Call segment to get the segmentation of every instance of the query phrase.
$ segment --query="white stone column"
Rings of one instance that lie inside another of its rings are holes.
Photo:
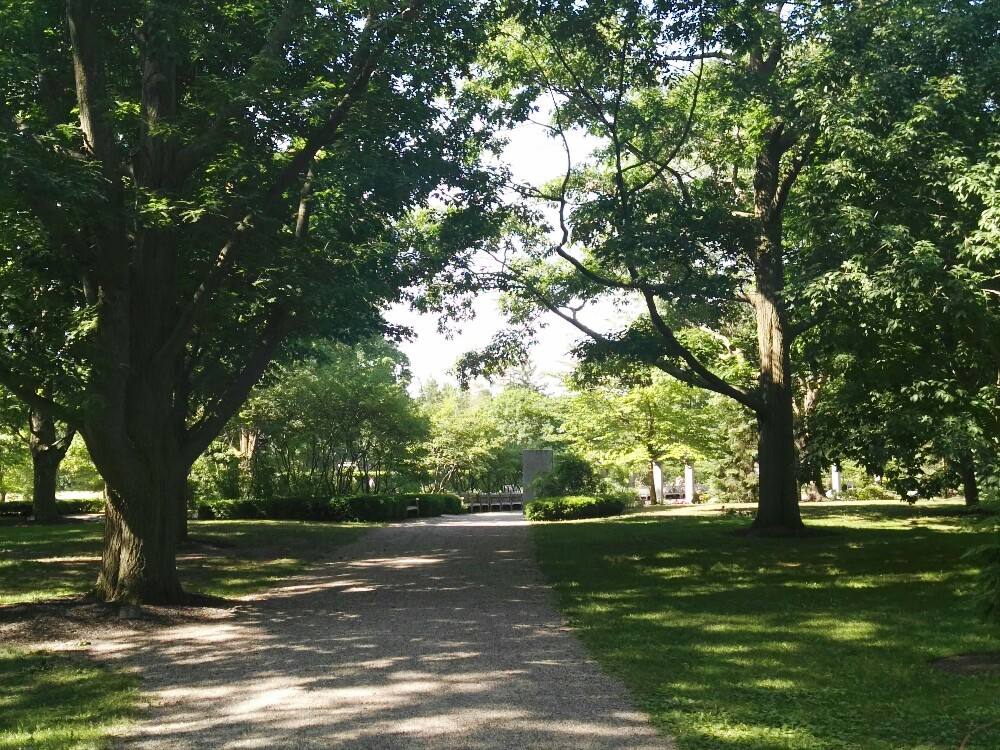
[[[532,482],[539,473],[551,470],[553,466],[553,452],[550,448],[540,450],[522,450],[522,481],[523,501],[527,502],[534,499],[536,494]]]
[[[664,498],[663,487],[663,475],[661,466],[656,462],[652,462],[653,486],[650,491],[654,494],[651,498],[651,503],[655,504],[662,502]]]
[[[685,498],[685,502],[693,505],[695,497],[695,480],[693,462],[686,459],[684,466],[684,476]]]
[[[841,472],[839,464],[836,463],[831,466],[831,489],[835,497],[841,493],[842,489],[842,481]]]

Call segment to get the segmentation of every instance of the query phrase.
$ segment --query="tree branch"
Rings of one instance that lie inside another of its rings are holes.
[[[108,98],[103,64],[98,49],[100,44],[94,37],[94,30],[100,26],[91,15],[91,4],[86,0],[67,0],[67,18],[71,42],[79,118],[86,151],[92,154],[99,162],[106,178],[116,182],[120,180],[121,162],[118,146],[108,120]]]
[[[417,7],[414,2],[389,18],[379,21],[370,16],[362,33],[359,48],[348,75],[349,84],[325,121],[309,135],[304,146],[295,152],[260,199],[255,209],[245,214],[236,224],[229,238],[200,282],[190,301],[180,313],[173,328],[155,356],[155,361],[163,364],[170,361],[180,350],[197,321],[226,278],[257,218],[275,209],[280,203],[285,192],[307,173],[310,165],[321,151],[335,140],[352,107],[365,91],[377,68],[378,61],[398,35],[400,22],[412,18]],[[387,33],[377,40],[376,33],[387,28]],[[369,47],[362,57],[358,57],[364,47]]]
[[[781,181],[774,199],[774,211],[780,213],[783,209],[791,189],[802,169],[807,162],[820,135],[820,126],[817,121],[810,129],[803,144],[802,149],[792,160],[788,171]]]
[[[759,411],[762,405],[754,394],[743,388],[729,383],[704,366],[691,351],[679,341],[673,331],[665,322],[656,307],[654,296],[650,293],[644,293],[644,297],[650,317],[656,329],[665,340],[667,350],[682,359],[693,374],[701,379],[701,387],[724,395],[755,411]]]
[[[245,402],[251,390],[259,381],[277,352],[290,328],[291,316],[285,308],[278,308],[273,314],[259,337],[260,343],[227,389],[206,408],[203,417],[188,429],[184,438],[182,450],[186,459],[192,462],[203,452]]]

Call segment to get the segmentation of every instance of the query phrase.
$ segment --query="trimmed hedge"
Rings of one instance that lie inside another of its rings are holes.
[[[264,513],[257,503],[251,500],[214,499],[199,503],[197,511],[197,518],[204,520],[232,520],[259,519],[264,517]]]
[[[382,522],[407,519],[408,509],[415,499],[419,517],[439,516],[445,513],[461,514],[465,510],[458,496],[446,494],[371,494],[329,497],[315,496],[298,496],[269,498],[256,500],[227,500],[221,499],[203,500],[198,505],[198,518],[226,520],[266,518],[280,520],[286,520]]]
[[[468,509],[463,505],[460,496],[444,493],[413,493],[398,496],[408,500],[415,499],[418,505],[420,517],[435,517],[446,514],[455,515],[466,513]]]
[[[98,498],[63,500],[57,500],[56,503],[57,510],[62,514],[103,513],[105,504],[103,497]]]
[[[68,515],[90,513],[104,513],[104,502],[103,498],[90,499],[56,500],[56,510],[62,515]],[[33,514],[33,503],[26,501],[0,503],[0,516],[10,516],[17,515],[28,518]]]
[[[29,502],[4,502],[0,504],[0,516],[18,516],[26,518],[30,517],[32,513],[32,504]]]
[[[579,496],[572,496],[539,498],[526,504],[524,512],[528,519],[534,521],[554,521],[604,517],[622,514],[627,506],[627,501],[621,497]]]

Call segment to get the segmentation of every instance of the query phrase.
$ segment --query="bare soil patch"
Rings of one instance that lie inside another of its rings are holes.
[[[1000,672],[1000,652],[992,653],[979,653],[955,655],[936,660],[930,664],[935,668],[952,674],[963,675],[988,674]]]

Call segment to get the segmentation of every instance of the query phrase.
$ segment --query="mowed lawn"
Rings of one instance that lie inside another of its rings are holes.
[[[300,571],[313,562],[359,537],[370,526],[362,524],[337,524],[290,521],[191,521],[189,531],[191,540],[180,545],[178,560],[179,574],[186,591],[227,598],[240,596],[266,588]],[[99,570],[103,523],[73,523],[48,526],[20,525],[0,525],[0,605],[22,603],[84,594],[94,585]]]
[[[134,715],[139,698],[136,679],[73,654],[30,651],[0,646],[0,750],[94,750],[107,747],[109,731]],[[230,599],[267,588],[300,571],[366,532],[367,526],[274,521],[215,521],[191,523],[191,541],[181,546],[178,568],[186,590]],[[94,583],[98,572],[103,525],[99,523],[77,523],[46,526],[0,525],[0,607],[84,594]]]
[[[836,532],[828,536],[797,539],[757,539],[731,535],[750,519],[722,517],[717,507],[692,516],[669,511],[597,521],[537,525],[533,528],[541,564],[573,626],[606,670],[620,677],[663,732],[676,737],[680,750],[955,750],[975,728],[968,750],[1000,747],[1000,705],[1000,675],[955,675],[932,668],[931,661],[959,653],[1000,652],[999,631],[980,622],[968,599],[975,571],[961,556],[990,535],[961,514],[960,504],[916,504],[825,503],[803,507],[807,522]]]

